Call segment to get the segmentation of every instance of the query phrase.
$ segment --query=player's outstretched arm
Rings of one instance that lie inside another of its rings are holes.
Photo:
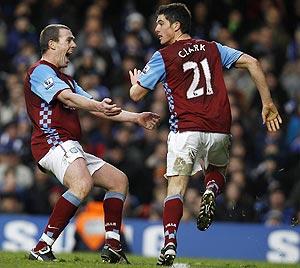
[[[71,108],[82,109],[89,111],[100,112],[106,115],[107,116],[114,116],[122,112],[121,108],[114,104],[110,98],[105,98],[101,101],[97,101],[92,99],[87,98],[78,94],[74,93],[69,89],[64,89],[66,90],[61,91],[57,97],[57,99],[63,103],[67,106]]]
[[[105,114],[97,112],[90,112],[93,114],[97,116],[97,117],[104,118],[116,121],[123,122],[130,122],[135,123],[147,129],[151,130],[155,128],[159,123],[160,117],[159,115],[155,113],[149,112],[136,113],[123,110],[122,110],[120,114],[113,116],[106,116]]]
[[[266,124],[268,131],[275,131],[279,129],[282,122],[282,120],[276,107],[273,102],[266,80],[265,76],[263,72],[260,64],[258,60],[244,53],[235,63],[235,67],[240,68],[247,68],[260,94],[261,99],[263,108],[262,109],[262,115],[263,123]]]

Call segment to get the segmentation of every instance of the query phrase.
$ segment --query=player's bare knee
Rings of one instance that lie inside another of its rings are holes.
[[[119,192],[127,193],[128,189],[128,177],[122,172],[121,172],[116,181],[116,187],[117,187]]]
[[[82,178],[80,181],[78,180],[69,187],[72,192],[78,197],[83,200],[85,198],[86,198],[92,189],[93,187],[93,182],[92,178],[86,177],[87,178]]]
[[[111,191],[120,192],[126,194],[127,194],[128,188],[128,177],[122,172],[120,172],[117,177],[116,175],[112,181],[112,182],[111,186],[109,190]]]

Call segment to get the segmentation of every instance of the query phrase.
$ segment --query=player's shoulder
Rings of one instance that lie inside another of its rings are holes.
[[[50,66],[46,64],[41,62],[42,61],[38,61],[38,62],[31,66],[30,69],[29,73],[37,75],[51,74],[55,74],[55,70]]]
[[[162,53],[163,55],[162,49],[158,49],[160,50],[157,50],[152,54],[151,59],[153,61],[158,61],[162,60]]]
[[[210,41],[202,39],[193,39],[190,41],[196,44],[200,44],[204,45],[208,47],[212,47],[216,48],[216,42],[214,41]]]

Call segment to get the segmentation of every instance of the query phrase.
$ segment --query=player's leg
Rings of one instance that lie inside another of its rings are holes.
[[[93,185],[93,180],[88,170],[82,153],[73,142],[65,142],[62,146],[50,152],[50,154],[41,162],[43,167],[55,174],[59,181],[69,188],[58,200],[51,214],[45,229],[39,241],[34,249],[30,252],[30,259],[35,259],[47,261],[55,260],[55,258],[51,250],[52,245],[67,225],[75,213],[82,200],[88,195]]]
[[[197,218],[197,226],[199,230],[204,231],[209,228],[214,218],[216,206],[216,202],[215,200],[218,195],[223,192],[225,184],[225,173],[226,167],[218,167],[210,165],[209,166],[205,173],[205,177],[204,181],[205,183],[206,189],[202,197],[199,214]]]
[[[176,256],[177,238],[176,240],[177,232],[183,213],[183,197],[186,191],[187,183],[188,185],[189,176],[178,175],[176,176],[168,177],[168,183],[167,196],[164,202],[163,216],[164,238],[164,246],[158,259],[157,264],[160,265],[172,265]]]
[[[128,261],[122,249],[120,241],[120,231],[121,227],[123,206],[128,190],[128,179],[126,175],[121,171],[108,163],[106,163],[99,169],[93,173],[94,185],[107,189],[107,191],[103,202],[104,214],[104,221],[106,234],[105,235],[105,245],[101,253],[102,261],[108,262],[115,263],[119,262],[123,260],[128,263]]]
[[[222,167],[216,166],[209,164],[209,165],[205,171],[204,173],[205,175],[204,183],[207,190],[211,190],[214,194],[216,196],[217,196],[223,192],[226,180],[225,175],[226,175],[227,165]]]
[[[164,245],[157,262],[158,265],[172,265],[176,255],[177,240],[176,237],[178,228],[183,212],[183,199],[189,179],[189,176],[194,174],[201,169],[200,165],[194,165],[196,154],[197,156],[198,137],[196,132],[171,133],[170,132],[168,139],[167,171],[166,175],[168,182],[167,196],[164,203],[163,217],[163,221],[165,241]]]
[[[216,204],[214,199],[223,191],[225,184],[225,177],[227,166],[229,159],[230,135],[214,133],[203,133],[204,139],[208,145],[204,150],[205,152],[204,160],[205,172],[205,178],[204,180],[206,189],[202,197],[199,214],[197,218],[197,226],[199,230],[204,231],[210,226],[212,222],[214,217]]]

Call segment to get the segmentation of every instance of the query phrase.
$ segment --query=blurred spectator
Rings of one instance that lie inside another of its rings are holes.
[[[5,213],[22,213],[23,211],[23,204],[19,197],[14,193],[8,192],[10,193],[1,193],[0,196],[0,212],[4,214]]]
[[[236,39],[240,41],[243,35],[243,27],[242,29],[243,23],[243,18],[242,14],[239,10],[235,9],[233,9],[230,13],[228,17],[228,20],[227,27],[229,31],[234,37]]]
[[[278,179],[276,175],[277,163],[275,158],[271,155],[266,157],[264,161],[260,163],[256,169],[254,169],[251,175],[253,180],[253,183],[257,196],[261,197],[267,195],[267,192],[270,185],[274,183],[278,184]]]
[[[290,195],[289,195],[287,204],[292,207],[296,210],[299,211],[300,209],[300,182],[298,179],[297,181],[294,185],[293,189],[291,191]],[[297,167],[298,165],[298,170],[300,166],[300,161],[298,159]],[[299,215],[300,217],[300,214]]]
[[[23,45],[16,55],[13,57],[12,64],[16,70],[16,71],[22,78],[25,77],[25,74],[28,68],[29,67],[35,62],[39,59],[38,58],[37,52],[35,46],[31,43],[24,43]]]
[[[255,213],[253,207],[253,201],[250,196],[243,192],[241,187],[235,182],[229,182],[226,186],[225,192],[217,201],[216,214],[215,216],[217,221],[224,221],[247,222],[253,222],[255,219]]]
[[[274,73],[270,72],[268,72],[267,74],[266,72],[266,77],[267,83],[268,85],[274,101],[277,105],[277,106],[281,113],[283,113],[284,107],[288,100],[288,96],[286,90],[285,92],[279,83],[278,79]],[[260,109],[257,105],[259,102],[259,93],[257,92],[256,91],[253,97],[251,107],[256,107],[257,110]]]
[[[48,0],[44,1],[37,1],[38,3],[37,2],[38,7],[39,7],[37,12],[46,11],[48,12],[42,12],[42,16],[38,16],[40,19],[40,28],[42,28],[49,24],[51,24],[55,23],[68,25],[71,29],[77,29],[76,24],[77,26],[76,20],[73,18],[76,18],[76,1],[70,2],[72,1],[66,0]]]
[[[300,151],[300,104],[299,102],[296,108],[295,107],[295,112],[291,115],[287,128],[286,140],[286,144],[291,152],[298,153],[299,155]]]
[[[23,47],[25,43],[29,43],[33,44],[36,48],[38,45],[38,36],[33,26],[30,22],[28,18],[29,17],[17,17],[15,21],[14,26],[11,30],[8,31],[7,37],[7,41],[6,52],[11,56],[12,56],[19,52],[19,50]]]
[[[117,97],[119,96],[123,98],[128,98],[129,91],[130,87],[130,79],[128,75],[129,70],[130,70],[136,66],[139,65],[139,61],[136,57],[136,56],[131,55],[127,54],[123,56],[121,65],[113,70],[111,72],[112,95],[113,96]]]
[[[129,147],[129,141],[130,131],[128,128],[122,127],[120,131],[114,140],[113,144],[111,144],[106,152],[104,159],[122,171],[128,176],[129,182],[129,191],[139,205],[142,203],[149,203],[152,199],[152,192],[148,190],[153,188],[152,175],[150,169],[143,165],[141,157],[134,152],[129,150],[133,149]]]
[[[260,220],[264,222],[267,225],[272,225],[289,224],[291,221],[294,211],[291,207],[287,207],[286,202],[285,195],[282,190],[278,187],[274,187],[273,189],[270,189],[270,193],[267,205],[267,207],[264,211],[260,211]]]
[[[133,12],[126,17],[125,27],[125,31],[129,33],[132,33],[136,35],[142,43],[144,48],[149,46],[151,44],[152,40],[151,41],[152,38],[150,34],[146,28],[145,27],[145,20],[142,14],[141,14],[137,12]]]
[[[299,24],[294,33],[294,37],[293,38],[290,42],[287,48],[287,56],[288,60],[293,61],[294,61],[300,57],[300,26]]]
[[[190,220],[195,218],[198,216],[199,212],[199,208],[201,201],[201,195],[199,194],[199,190],[196,189],[192,187],[191,187],[187,189],[185,196],[185,210],[188,210],[189,212],[190,218],[189,218]],[[187,217],[187,216],[188,215],[184,216]]]
[[[5,104],[0,105],[0,124],[6,124],[18,117],[20,116],[24,116],[24,113],[26,113],[25,108],[25,104],[22,83],[21,85],[21,80],[18,74],[8,74],[10,75],[6,76],[5,86],[6,92],[7,90],[8,99]]]
[[[37,167],[35,167],[34,172],[34,182],[32,186],[28,190],[26,198],[26,203],[25,212],[32,214],[42,214],[40,215],[50,214],[53,209],[56,202],[61,195],[64,191],[63,186],[57,184],[54,180],[54,178],[51,178],[49,174],[44,173]]]
[[[129,55],[142,59],[145,51],[144,51],[142,42],[141,41],[137,36],[137,35],[131,32],[124,34],[121,50],[121,54],[122,56],[127,55]]]
[[[16,187],[23,190],[28,189],[33,183],[33,178],[31,170],[28,166],[25,165],[20,162],[20,155],[19,157],[20,146],[18,141],[12,142],[14,141],[10,141],[10,142],[3,144],[5,143],[0,143],[0,183],[1,185],[4,181],[5,176],[4,175],[8,168],[13,168],[16,182]]]
[[[6,46],[6,42],[7,36],[6,37],[7,26],[5,22],[2,17],[1,10],[0,8],[0,51]]]
[[[289,97],[292,98],[299,99],[299,94],[300,74],[300,58],[297,58],[297,60],[292,62],[288,62],[284,65],[283,70],[281,74],[280,80]]]
[[[200,2],[200,1],[195,4],[193,11],[193,18],[192,33],[195,38],[206,39],[208,38],[210,27],[210,22],[208,18],[208,11],[207,6],[204,2]]]

